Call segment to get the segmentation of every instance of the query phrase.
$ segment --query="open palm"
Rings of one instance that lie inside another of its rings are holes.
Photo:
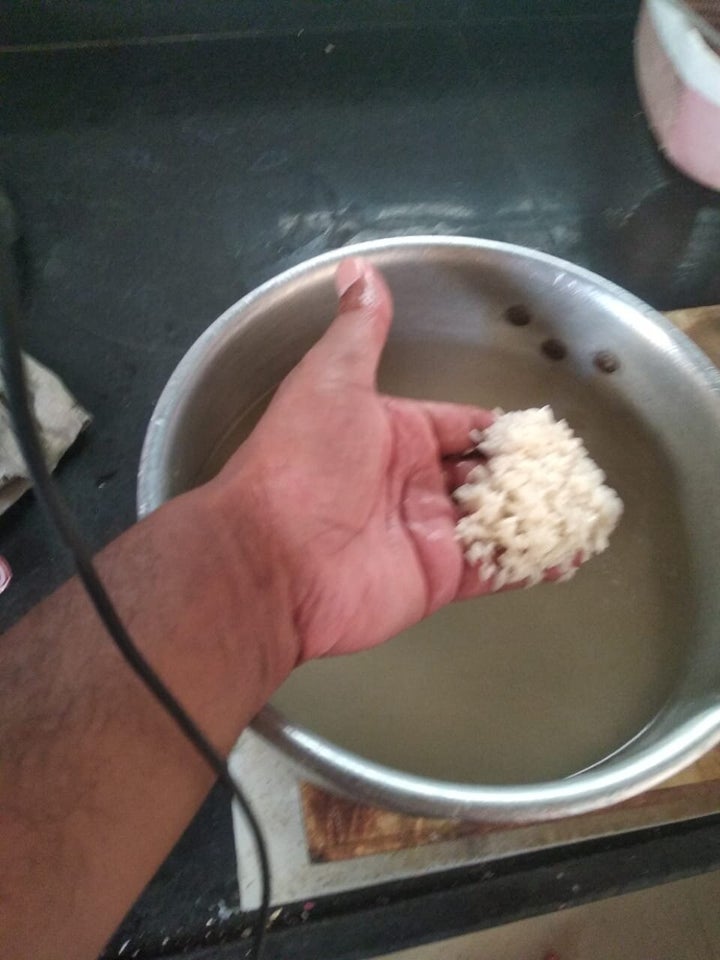
[[[378,644],[455,599],[488,592],[492,585],[481,581],[476,570],[467,566],[454,534],[455,510],[447,489],[442,459],[468,449],[470,431],[488,426],[493,417],[486,411],[467,406],[413,401],[380,395],[376,387],[376,371],[391,322],[392,300],[383,279],[369,263],[356,259],[343,261],[338,271],[339,312],[331,327],[282,384],[254,432],[226,466],[223,476],[228,483],[251,484],[274,563],[285,572],[300,643],[300,660],[363,649]]]

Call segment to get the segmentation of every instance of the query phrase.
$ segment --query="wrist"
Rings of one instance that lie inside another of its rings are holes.
[[[258,709],[284,681],[300,659],[300,642],[295,620],[289,571],[279,552],[275,551],[270,524],[263,522],[266,514],[261,501],[251,484],[244,485],[237,475],[231,483],[219,478],[187,495],[187,508],[193,517],[194,526],[202,530],[195,550],[205,552],[207,569],[213,580],[213,592],[217,594],[216,613],[222,621],[219,626],[233,654],[238,657],[238,669],[246,671],[254,664],[259,695]]]
[[[135,567],[134,580],[147,598],[135,607],[143,613],[134,616],[130,605],[121,604],[129,628],[164,681],[220,749],[228,751],[246,725],[283,682],[297,662],[297,647],[291,613],[281,573],[268,563],[259,538],[242,504],[235,503],[232,518],[227,515],[223,491],[211,483],[165,504],[135,530],[142,531],[142,556],[138,556],[133,530],[121,540],[124,566]]]

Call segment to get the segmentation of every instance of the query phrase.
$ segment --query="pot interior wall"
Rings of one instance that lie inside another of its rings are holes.
[[[668,390],[681,402],[686,385],[679,369],[675,385],[660,357],[647,366],[642,332],[603,326],[606,306],[527,270],[478,272],[476,263],[457,269],[435,261],[419,272],[401,257],[385,262],[397,304],[397,320],[380,371],[380,389],[400,395],[444,399],[509,409],[548,403],[576,429],[625,502],[625,514],[606,554],[590,562],[571,583],[506,594],[450,607],[373,652],[308,664],[293,675],[273,701],[290,719],[365,757],[414,773],[451,781],[513,784],[564,777],[600,761],[637,735],[674,695],[696,644],[697,608],[693,572],[698,566],[688,538],[687,476],[667,433],[660,428]],[[295,296],[275,297],[264,312],[256,304],[250,327],[236,336],[217,397],[211,397],[213,379],[204,381],[202,417],[190,398],[182,418],[195,424],[178,456],[174,493],[211,477],[256,423],[274,385],[328,321],[333,307],[329,270]],[[608,375],[592,364],[598,349],[612,349],[620,361],[620,369]],[[533,320],[526,326],[514,326],[504,317],[507,306],[527,305]],[[568,351],[565,359],[551,360],[541,349],[550,337],[561,339]],[[691,509],[704,497],[703,479],[695,476]],[[267,332],[262,354],[263,375],[258,377],[257,343],[262,341],[263,323]]]

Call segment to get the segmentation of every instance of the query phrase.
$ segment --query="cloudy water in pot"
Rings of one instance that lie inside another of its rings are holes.
[[[606,553],[590,562],[571,583],[543,586],[452,605],[379,648],[360,654],[310,663],[296,672],[272,700],[290,719],[369,759],[420,775],[476,783],[522,783],[569,775],[604,758],[640,731],[664,704],[690,642],[692,615],[686,544],[671,471],[660,445],[616,395],[609,379],[587,382],[565,364],[528,362],[529,358],[462,343],[408,341],[389,344],[381,372],[381,388],[395,394],[515,408],[551,403],[557,415],[568,419],[625,503],[625,513]],[[216,467],[252,425],[246,417],[214,458]]]

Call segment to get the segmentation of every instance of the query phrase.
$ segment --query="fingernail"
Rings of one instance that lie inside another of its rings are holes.
[[[366,262],[360,257],[349,258],[341,262],[336,272],[335,279],[335,284],[338,295],[341,299],[353,285],[364,279],[366,272]]]

